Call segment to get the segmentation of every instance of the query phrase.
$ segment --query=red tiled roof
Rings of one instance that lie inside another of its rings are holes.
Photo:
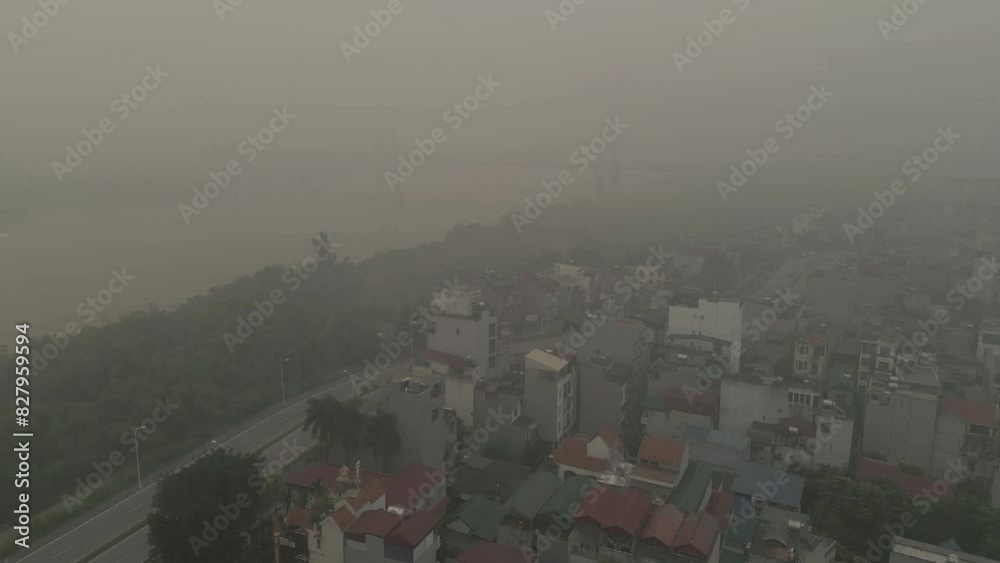
[[[719,536],[719,526],[714,518],[704,511],[700,511],[688,516],[683,523],[672,547],[681,554],[702,559],[708,558],[712,554],[716,542]]]
[[[324,488],[330,490],[337,490],[339,486],[337,480],[340,474],[341,466],[324,462],[318,461],[310,464],[298,472],[291,475],[287,478],[287,483],[294,486],[309,488],[313,488],[318,480]],[[362,470],[362,486],[363,490],[373,480],[383,482],[389,478],[387,475],[370,471]],[[354,468],[349,466],[350,473],[354,475]]]
[[[602,493],[592,502],[587,503],[584,507],[581,517],[589,519],[597,523],[604,529],[616,529],[629,536],[634,537],[639,534],[647,513],[652,505],[652,500],[649,494],[642,490],[634,487],[624,491],[610,489]]]
[[[680,529],[685,517],[684,513],[674,506],[668,504],[654,507],[646,521],[640,536],[640,540],[654,539],[666,547],[671,547],[677,534]]]
[[[421,354],[422,357],[434,362],[448,365],[455,368],[465,368],[469,362],[467,359],[447,353],[429,349],[425,349]]]
[[[443,472],[418,462],[414,462],[398,469],[387,479],[386,501],[387,505],[396,505],[413,508],[411,500],[417,500],[417,496],[427,489],[427,486],[432,484],[439,478],[444,479]]]
[[[556,464],[573,467],[596,473],[600,473],[606,470],[607,466],[606,460],[590,457],[587,454],[587,448],[588,442],[583,439],[574,437],[565,439],[554,454],[554,460]]]
[[[400,523],[396,527],[386,539],[387,543],[413,548],[420,544],[434,529],[440,517],[433,514],[425,512],[417,512],[407,517]]]
[[[490,542],[481,541],[475,544],[471,547],[460,554],[457,558],[458,563],[525,563],[525,555],[519,550],[513,547],[505,546]]]
[[[639,463],[632,468],[631,474],[633,478],[637,478],[641,480],[652,481],[664,484],[673,485],[677,477],[676,471],[661,467],[656,467]]]
[[[402,518],[395,514],[382,510],[368,510],[360,515],[360,516],[344,533],[353,536],[361,536],[372,535],[377,537],[384,538],[395,528]]]
[[[624,443],[619,434],[610,429],[603,429],[598,435],[605,443],[608,447],[618,449],[624,449]]]
[[[656,463],[663,465],[680,466],[683,460],[683,456],[687,446],[685,442],[671,438],[663,438],[650,435],[646,435],[642,441],[638,457],[642,461]]]
[[[996,403],[954,398],[946,398],[941,403],[941,409],[942,413],[946,413],[953,414],[970,424],[992,427],[997,427],[1000,416],[998,413],[998,406]]]
[[[730,491],[715,491],[710,497],[704,510],[715,519],[720,528],[720,536],[725,538],[733,507],[735,503],[735,497]]]
[[[355,520],[355,513],[346,505],[342,506],[333,513],[332,518],[337,524],[340,529],[344,530],[350,526]]]
[[[314,530],[315,527],[312,521],[316,512],[297,505],[292,505],[289,511],[287,519],[289,525],[294,527],[301,528],[308,530]]]
[[[934,480],[930,478],[902,473],[896,465],[866,458],[862,458],[857,461],[856,472],[856,479],[863,481],[870,481],[885,478],[893,482],[906,492],[912,495],[924,495],[926,491],[933,491]],[[952,485],[947,485],[948,489],[947,495],[953,493]]]

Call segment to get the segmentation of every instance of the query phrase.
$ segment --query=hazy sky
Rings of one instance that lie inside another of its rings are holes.
[[[15,54],[8,33],[21,33],[21,18],[40,10],[34,0],[6,0],[0,4],[0,132],[0,232],[10,235],[0,243],[0,318],[35,316],[39,323],[76,319],[75,304],[104,287],[109,270],[127,265],[139,278],[114,304],[115,312],[152,301],[167,304],[274,261],[290,261],[306,250],[306,236],[321,229],[337,233],[347,253],[362,256],[385,246],[414,243],[438,236],[458,221],[494,220],[560,169],[568,167],[571,150],[600,132],[600,122],[612,110],[630,127],[617,143],[623,187],[645,183],[670,189],[707,188],[775,132],[775,122],[807,100],[811,87],[824,85],[835,94],[788,142],[754,181],[802,184],[802,190],[871,184],[873,189],[898,176],[901,163],[933,142],[936,128],[951,125],[963,138],[934,174],[996,178],[1000,127],[999,3],[992,0],[929,0],[885,41],[877,21],[890,19],[893,1],[687,0],[588,0],[553,31],[545,10],[559,10],[557,0],[402,0],[402,11],[348,64],[339,46],[389,1],[245,0],[220,22],[211,0],[172,2],[141,0],[73,0]],[[443,111],[474,92],[479,76],[491,76],[502,84],[407,182],[400,193],[377,198],[376,181],[396,153],[444,124]],[[272,108],[286,106],[296,117],[207,210],[185,225],[177,207],[237,154],[238,143],[270,122]],[[117,127],[62,183],[57,181],[51,165],[106,117]],[[736,19],[681,73],[672,56],[726,8]],[[148,64],[170,74],[125,120],[112,110],[112,101],[141,83]],[[497,152],[520,150],[501,167]]]

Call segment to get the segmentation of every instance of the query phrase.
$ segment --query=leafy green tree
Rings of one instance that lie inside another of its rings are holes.
[[[398,430],[398,420],[392,413],[380,411],[373,416],[367,418],[364,431],[364,442],[380,459],[382,472],[386,472],[387,460],[401,448],[402,440]]]
[[[254,522],[254,513],[264,508],[258,502],[267,482],[258,474],[256,465],[264,461],[259,455],[215,450],[210,454],[197,460],[189,466],[167,477],[161,482],[153,499],[153,511],[149,518],[149,539],[152,556],[163,563],[187,563],[203,561],[213,563],[243,563],[250,551],[249,532]]]

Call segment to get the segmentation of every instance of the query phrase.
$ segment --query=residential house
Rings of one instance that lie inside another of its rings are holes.
[[[521,460],[528,449],[538,438],[538,422],[524,412],[524,392],[525,388],[524,369],[520,368],[496,378],[476,383],[474,399],[474,428],[489,428],[487,421],[500,419],[505,421],[496,431],[490,432],[486,449],[491,456],[511,460]]]
[[[482,542],[496,542],[500,523],[503,513],[502,504],[478,495],[465,500],[458,509],[445,522],[440,533],[442,540],[446,562],[458,560],[460,555]]]
[[[384,510],[373,510],[363,513],[344,533],[344,563],[436,563],[440,539],[435,532],[438,516],[424,512],[419,512],[403,516]]]
[[[536,519],[549,499],[563,484],[559,477],[554,474],[543,471],[537,471],[529,476],[514,493],[503,505],[502,515],[498,532],[497,543],[518,549],[536,550],[535,538]]]
[[[448,354],[462,358],[469,358],[480,368],[476,377],[492,377],[497,365],[497,318],[481,299],[481,293],[477,291],[457,292],[453,290],[435,289],[433,302],[438,304],[441,311],[426,334],[427,349]]]
[[[934,442],[940,384],[937,372],[936,358],[931,353],[921,353],[917,359],[901,359],[892,376],[875,375],[868,387],[862,447],[862,452],[869,453],[893,463],[906,462],[919,466],[926,474],[930,471]]]
[[[391,457],[392,465],[396,467],[413,462],[419,462],[431,467],[444,467],[445,460],[451,458],[457,442],[457,419],[446,411],[445,398],[446,380],[442,375],[430,374],[424,375],[410,374],[394,378],[386,387],[387,395],[378,407],[396,416],[397,429],[402,439],[400,449]]]
[[[728,344],[730,350],[742,350],[743,322],[743,301],[738,299],[719,298],[716,294],[709,298],[697,297],[690,294],[678,294],[669,309],[667,336],[706,336],[716,340],[716,342]],[[739,354],[731,354],[729,357],[731,361],[727,363],[731,373],[739,372]]]
[[[699,426],[685,425],[675,429],[673,437],[688,443],[690,461],[704,462],[714,470],[727,473],[735,473],[736,468],[741,462],[746,461],[749,455],[750,441],[748,437],[728,433]]]
[[[763,509],[765,505],[794,512],[801,512],[801,504],[805,481],[803,477],[764,465],[746,462],[737,467],[736,477],[731,484],[730,489],[735,496],[735,505],[742,511],[748,504],[758,515]]]
[[[668,504],[654,506],[642,529],[635,561],[639,563],[657,563],[671,561],[681,563],[693,562],[718,563],[722,543],[721,526],[717,520],[705,510],[686,515],[674,506]]]
[[[443,352],[427,349],[420,353],[412,368],[414,374],[426,376],[430,374],[445,377],[445,405],[454,410],[467,426],[472,426],[474,419],[474,393],[476,382],[482,379],[482,368],[470,357],[461,357]]]
[[[713,472],[710,466],[701,462],[694,461],[689,463],[683,477],[673,490],[668,500],[670,504],[676,507],[686,514],[692,514],[701,510],[706,509],[712,496],[716,491],[713,481]]]
[[[288,531],[281,541],[283,556],[289,560],[304,559],[314,563],[346,563],[358,559],[347,559],[348,553],[345,548],[346,534],[357,521],[369,512],[379,512],[370,522],[385,521],[389,512],[397,517],[425,513],[427,518],[421,517],[413,521],[403,517],[394,524],[406,524],[383,550],[389,558],[408,563],[429,562],[423,552],[436,550],[436,537],[429,537],[430,531],[447,505],[445,478],[433,479],[428,475],[440,475],[434,469],[418,464],[411,464],[389,475],[361,470],[360,463],[352,470],[346,466],[315,462],[290,476],[287,481],[293,501],[287,516]],[[371,541],[385,543],[390,532],[397,531],[395,526],[380,536],[374,535]]]
[[[595,563],[599,561],[609,561],[615,563],[632,563],[636,561],[635,557],[643,524],[652,505],[652,498],[643,490],[636,488],[624,490],[608,489],[596,497],[594,502],[585,503],[573,529],[569,535],[569,563]]]
[[[795,343],[792,371],[795,376],[805,379],[818,379],[826,375],[827,369],[832,355],[833,343],[833,336],[824,323],[820,325],[808,328]]]
[[[579,404],[580,412],[586,412],[587,416],[581,416],[579,422],[579,432],[583,434],[594,434],[606,428],[618,433],[623,432],[628,417],[632,415],[645,394],[646,384],[644,374],[624,362],[616,361],[615,356],[605,355],[586,357],[578,356],[579,364]]]
[[[977,357],[980,362],[984,362],[987,354],[992,355],[1000,354],[1000,320],[996,319],[984,319],[980,325],[976,348]]]
[[[680,483],[689,464],[689,452],[687,443],[674,438],[646,435],[643,439],[638,455],[638,463],[633,466],[630,474],[633,485],[645,490],[655,497],[668,498],[676,485]]]
[[[560,479],[565,479],[571,475],[584,475],[599,479],[608,474],[625,474],[628,470],[628,464],[624,464],[624,443],[618,434],[609,429],[601,432],[594,436],[576,436],[565,439],[553,455],[553,460],[559,469],[558,473]]]
[[[524,412],[538,423],[537,429],[539,438],[557,445],[567,436],[571,436],[577,427],[578,419],[578,403],[579,383],[576,362],[570,363],[571,357],[564,357],[558,352],[552,349],[545,350],[534,349],[525,356],[525,377]]]
[[[451,497],[465,500],[479,496],[502,503],[510,497],[520,484],[532,471],[528,466],[501,460],[496,460],[481,456],[472,456],[467,462],[455,468],[449,476],[448,483],[448,492]]]
[[[936,421],[931,464],[929,475],[935,478],[943,478],[950,468],[958,464],[968,469],[969,473],[968,477],[990,484],[996,471],[1000,449],[1000,406],[994,401],[981,401],[953,398],[949,397],[939,400],[939,410]]]
[[[900,536],[894,536],[892,550],[889,555],[889,563],[939,563],[943,562],[952,563],[1000,563],[999,561],[985,557],[968,554],[958,550],[908,539]]]

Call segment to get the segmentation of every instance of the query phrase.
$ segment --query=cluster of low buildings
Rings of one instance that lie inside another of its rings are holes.
[[[527,563],[699,563],[833,563],[837,543],[814,529],[801,503],[806,481],[796,471],[826,467],[853,471],[856,479],[888,479],[909,492],[925,490],[956,467],[966,468],[960,480],[977,480],[1000,508],[1000,359],[1000,322],[967,319],[956,310],[947,323],[935,311],[948,305],[916,280],[933,269],[911,255],[894,253],[865,261],[843,251],[802,261],[801,272],[779,269],[771,278],[759,272],[745,295],[701,291],[692,285],[706,262],[688,254],[668,252],[664,267],[647,276],[631,266],[591,267],[559,262],[547,270],[513,276],[485,272],[438,315],[408,374],[389,383],[382,406],[397,415],[404,445],[382,472],[364,471],[372,462],[347,467],[318,461],[293,474],[287,484],[295,496],[281,536],[283,560],[319,563]],[[916,560],[986,562],[982,558],[898,538],[890,563],[912,563]],[[634,288],[628,300],[613,288],[623,279]]]

